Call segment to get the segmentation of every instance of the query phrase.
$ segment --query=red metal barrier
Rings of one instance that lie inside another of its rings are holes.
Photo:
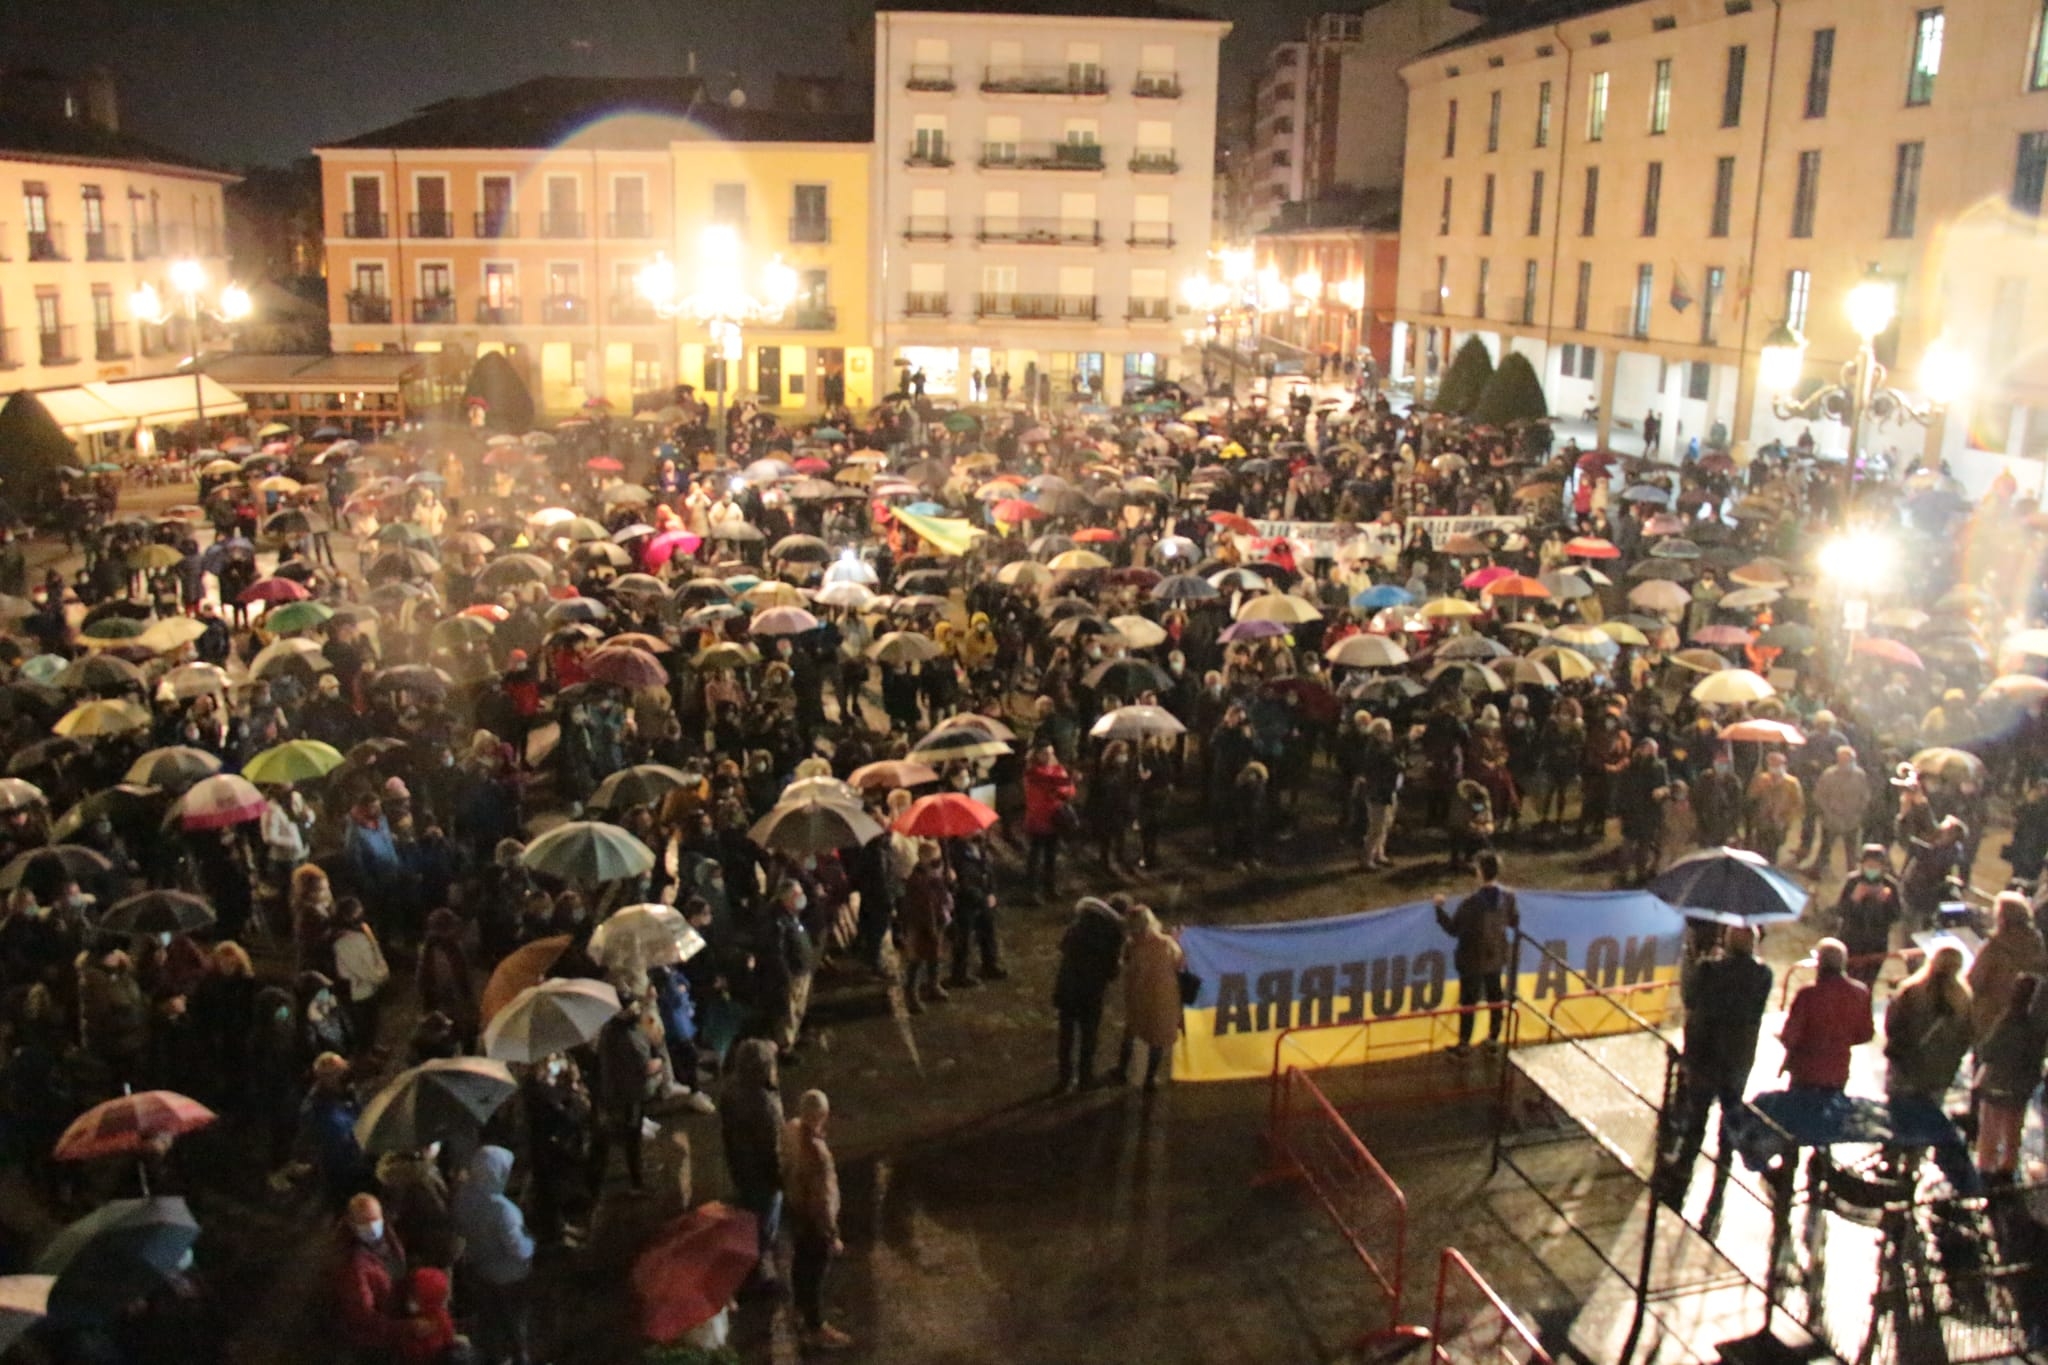
[[[1552,1365],[1552,1359],[1534,1335],[1456,1249],[1445,1247],[1440,1260],[1434,1315],[1430,1336],[1432,1365]]]
[[[1396,1342],[1428,1340],[1426,1330],[1401,1322],[1407,1238],[1406,1197],[1307,1073],[1291,1068],[1285,1074],[1285,1095],[1268,1138],[1277,1177],[1301,1181],[1323,1206],[1367,1271],[1369,1281],[1383,1304],[1385,1323],[1362,1334],[1351,1348],[1355,1350]]]

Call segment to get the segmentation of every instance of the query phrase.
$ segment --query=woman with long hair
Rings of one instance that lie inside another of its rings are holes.
[[[1885,1013],[1886,1093],[1895,1118],[1943,1134],[1932,1143],[1937,1163],[1959,1193],[1975,1194],[1979,1182],[1967,1148],[1946,1115],[1942,1104],[1972,1039],[1972,992],[1963,978],[1965,958],[1962,948],[1947,943],[1930,953],[1921,967],[1903,983]]]

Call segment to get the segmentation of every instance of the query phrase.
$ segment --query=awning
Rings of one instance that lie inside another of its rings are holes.
[[[238,393],[400,392],[405,383],[424,375],[437,356],[424,353],[389,353],[380,352],[325,355],[263,355],[234,353],[209,357],[205,373]]]
[[[36,391],[36,396],[59,426],[67,431],[87,434],[125,429],[134,425],[133,420],[121,411],[85,388],[69,387]]]
[[[195,409],[195,386],[193,376],[186,374],[134,380],[88,384],[87,390],[127,417],[130,423],[169,424],[192,421],[198,415]],[[203,374],[198,379],[199,396],[208,418],[245,414],[248,406],[240,396]]]

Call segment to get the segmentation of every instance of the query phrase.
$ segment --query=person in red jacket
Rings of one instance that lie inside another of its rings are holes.
[[[1072,777],[1058,759],[1051,744],[1040,743],[1031,749],[1023,778],[1025,802],[1024,828],[1028,841],[1027,882],[1036,896],[1057,897],[1057,853],[1063,825],[1071,819],[1067,809],[1078,791]]]
[[[398,1287],[405,1282],[408,1270],[405,1254],[394,1232],[386,1226],[382,1204],[375,1196],[360,1192],[350,1200],[338,1230],[340,1244],[333,1288],[341,1339],[358,1362],[389,1362],[406,1337],[405,1299]]]
[[[1780,1036],[1786,1052],[1784,1070],[1793,1089],[1842,1092],[1848,1081],[1853,1047],[1871,1041],[1875,1033],[1870,990],[1846,974],[1848,950],[1840,940],[1825,937],[1816,947],[1817,978],[1794,997]]]

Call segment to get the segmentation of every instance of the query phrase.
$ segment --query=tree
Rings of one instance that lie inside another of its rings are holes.
[[[1469,416],[1476,408],[1493,374],[1493,363],[1485,344],[1476,336],[1472,336],[1460,347],[1440,385],[1435,402],[1437,411]]]
[[[77,449],[34,393],[21,389],[0,408],[0,487],[12,513],[51,510],[59,499],[59,467],[78,465]]]
[[[1540,421],[1549,416],[1546,394],[1534,369],[1527,357],[1517,352],[1509,352],[1489,379],[1475,409],[1475,414],[1481,422],[1504,428],[1514,423]]]
[[[485,403],[485,425],[496,431],[519,434],[530,430],[534,426],[535,405],[531,395],[517,370],[501,352],[489,352],[479,357],[470,374],[464,400],[481,398]]]

